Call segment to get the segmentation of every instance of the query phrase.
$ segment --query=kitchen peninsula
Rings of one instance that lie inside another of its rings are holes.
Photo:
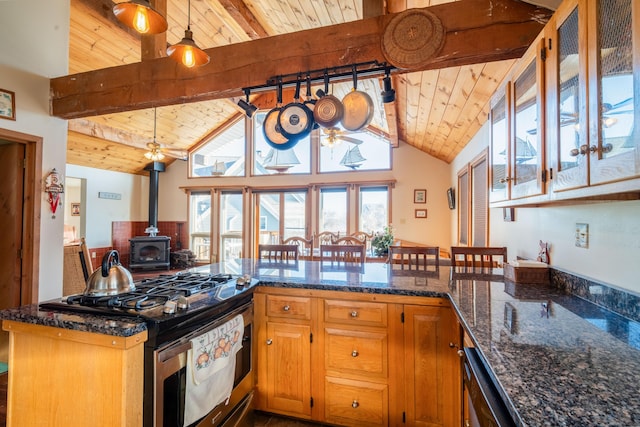
[[[328,269],[319,262],[267,263],[246,259],[200,267],[193,270],[204,273],[227,273],[238,276],[249,275],[259,282],[254,288],[256,299],[261,293],[285,295],[289,292],[299,298],[304,293],[320,299],[325,291],[329,297],[323,300],[337,302],[340,295],[346,301],[368,298],[375,305],[377,301],[392,303],[394,297],[403,298],[413,304],[416,300],[442,301],[441,308],[452,307],[467,336],[466,344],[471,344],[478,348],[501,387],[500,391],[512,415],[520,425],[638,425],[640,421],[640,397],[637,392],[638,373],[640,369],[640,325],[579,298],[567,294],[551,286],[519,284],[506,281],[499,274],[485,275],[462,275],[453,273],[449,267],[440,267],[437,272],[410,273],[393,270],[389,264],[371,263],[351,272]],[[2,318],[13,323],[25,323],[114,335],[132,335],[145,328],[143,323],[132,321],[119,324],[109,320],[109,328],[105,328],[105,319],[101,317],[62,314],[38,309],[35,305],[1,312]],[[389,414],[389,426],[401,423]],[[13,381],[20,381],[20,372],[14,374]],[[388,387],[398,387],[390,377]],[[388,384],[374,379],[373,384]],[[423,398],[422,389],[415,399]]]

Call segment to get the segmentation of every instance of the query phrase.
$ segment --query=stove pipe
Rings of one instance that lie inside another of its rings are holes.
[[[149,183],[149,225],[156,227],[158,226],[158,192],[159,172],[165,172],[165,163],[155,161],[146,165],[144,169],[149,171],[150,182]]]

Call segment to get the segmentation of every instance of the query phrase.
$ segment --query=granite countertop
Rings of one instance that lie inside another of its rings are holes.
[[[262,286],[421,296],[444,297],[450,299],[463,325],[487,362],[518,424],[530,426],[623,426],[640,425],[640,395],[637,384],[640,377],[640,323],[629,320],[581,299],[545,285],[530,285],[505,282],[500,274],[464,276],[452,275],[450,267],[440,267],[439,271],[417,274],[398,271],[383,263],[369,263],[360,268],[346,271],[316,262],[272,263],[243,259],[196,268],[191,271],[211,273],[250,274]],[[39,311],[37,304],[0,312],[0,318],[59,327],[128,336],[146,329],[142,320]]]

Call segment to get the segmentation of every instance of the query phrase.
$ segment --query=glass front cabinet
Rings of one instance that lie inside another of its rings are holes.
[[[522,205],[591,197],[620,198],[620,194],[640,191],[640,136],[633,125],[640,122],[640,0],[565,0],[528,51],[516,64],[500,90],[493,97],[490,115],[491,145],[491,178],[490,199],[493,206]]]

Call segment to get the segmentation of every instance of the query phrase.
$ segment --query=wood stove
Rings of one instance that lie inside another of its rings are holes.
[[[129,268],[133,269],[137,268],[144,269],[148,269],[163,268],[170,269],[170,242],[171,238],[167,236],[140,236],[129,239],[130,243],[130,257]]]

